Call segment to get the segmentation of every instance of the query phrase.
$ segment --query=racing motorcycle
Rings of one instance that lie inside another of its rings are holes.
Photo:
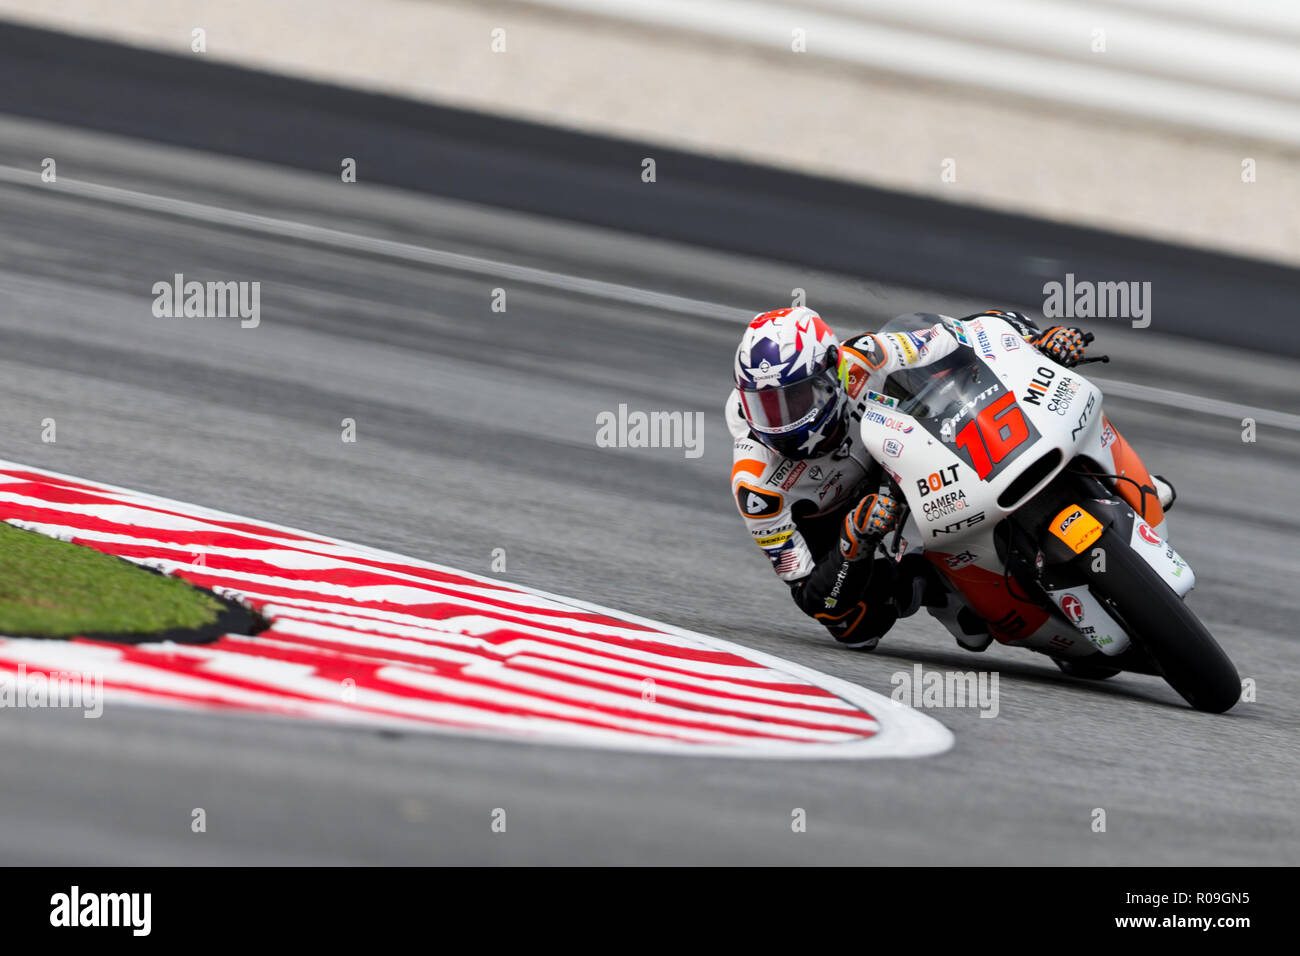
[[[866,447],[892,481],[896,497],[907,504],[897,532],[881,548],[897,560],[916,541],[948,588],[941,606],[926,608],[966,649],[982,651],[995,641],[1049,655],[1067,675],[1103,680],[1124,671],[1161,676],[1194,708],[1220,714],[1240,698],[1240,679],[1233,663],[1183,600],[1196,584],[1193,569],[1164,538],[1164,513],[1147,470],[1104,414],[1102,390],[1078,372],[1050,361],[1001,320],[987,316],[966,320],[916,312],[889,322],[878,334],[910,334],[919,348],[938,322],[958,347],[934,364],[893,372],[862,417],[861,432]]]

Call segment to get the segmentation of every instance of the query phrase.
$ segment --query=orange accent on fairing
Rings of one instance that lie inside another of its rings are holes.
[[[1115,481],[1117,493],[1139,513],[1149,525],[1158,526],[1164,519],[1164,513],[1150,475],[1138,455],[1108,419],[1103,414],[1103,427],[1109,426],[1116,437],[1110,448],[1113,457],[1115,473],[1132,479],[1151,492],[1143,496],[1130,481]],[[1142,501],[1145,496],[1146,509],[1142,509]]]
[[[1059,512],[1048,524],[1048,530],[1076,554],[1080,554],[1103,534],[1103,527],[1097,519],[1078,505],[1071,504]]]
[[[731,478],[734,483],[738,474],[747,473],[752,475],[756,478],[760,478],[766,466],[764,462],[754,459],[743,459],[734,463]]]
[[[1047,621],[1049,613],[1038,606],[1018,599],[1007,591],[1003,575],[973,565],[950,571],[943,562],[944,553],[927,551],[926,557],[962,594],[973,611],[988,624],[993,637],[1001,643],[1010,643],[1030,636]]]

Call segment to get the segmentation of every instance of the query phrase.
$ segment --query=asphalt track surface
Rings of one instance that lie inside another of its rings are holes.
[[[57,710],[0,713],[3,864],[628,863],[939,864],[943,863],[1246,864],[1298,862],[1294,789],[1298,774],[1296,477],[1300,432],[1260,425],[1257,443],[1242,443],[1240,420],[1116,397],[1107,412],[1153,468],[1178,484],[1171,540],[1199,573],[1191,603],[1259,691],[1224,717],[1194,713],[1158,679],[1125,675],[1101,685],[1065,679],[1045,657],[997,648],[972,656],[923,615],[899,623],[873,655],[841,650],[800,614],[747,539],[728,493],[730,446],[720,412],[739,324],[145,212],[32,186],[0,182],[0,425],[5,457],[488,573],[494,548],[505,548],[507,579],[643,614],[776,654],[887,693],[897,671],[997,669],[1001,711],[989,720],[974,709],[930,711],[957,735],[948,754],[916,760],[790,762],[649,756],[353,729],[281,720],[110,707],[100,721]],[[0,165],[35,170],[43,156],[59,157],[59,175],[756,310],[787,303],[795,286],[843,333],[915,308],[953,312],[1009,303],[965,301],[297,172],[20,120],[0,119]],[[1144,332],[1099,323],[1097,346],[1115,359],[1098,376],[1295,414],[1297,367],[1255,339],[1236,350],[1161,334],[1158,322]],[[150,287],[180,271],[188,278],[261,281],[261,326],[242,330],[235,319],[155,319]],[[595,446],[596,414],[619,407],[705,412],[703,456],[672,449],[606,449]],[[358,442],[341,442],[341,419],[356,419]],[[490,311],[492,288],[506,288],[507,311]],[[191,833],[191,811],[206,810],[207,832]],[[807,811],[807,833],[791,832],[793,809]],[[507,832],[491,831],[493,809],[507,810]],[[1093,808],[1106,809],[1107,832],[1092,832]],[[56,420],[57,442],[41,441],[44,419]]]

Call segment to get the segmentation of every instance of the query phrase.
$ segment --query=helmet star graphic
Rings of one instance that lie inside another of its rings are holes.
[[[746,369],[746,373],[753,379],[755,388],[774,387],[781,385],[780,375],[787,368],[789,363],[778,365],[773,365],[765,358],[757,367]]]
[[[818,427],[810,430],[806,438],[799,446],[798,451],[803,452],[811,452],[822,442],[828,430],[836,424],[837,420],[835,416],[826,416]]]
[[[819,348],[821,344],[814,336],[801,334],[806,330],[801,329],[800,333],[796,338],[795,353],[790,364],[795,369],[803,368],[811,372],[818,357]],[[782,357],[787,357],[783,353]]]

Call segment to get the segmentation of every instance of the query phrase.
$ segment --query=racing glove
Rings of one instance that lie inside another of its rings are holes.
[[[1078,328],[1059,326],[1053,326],[1045,331],[1031,343],[1055,362],[1068,368],[1076,366],[1082,358],[1085,346],[1093,341],[1094,336]]]
[[[891,496],[883,494],[870,494],[861,499],[857,506],[844,517],[839,544],[841,554],[846,561],[855,562],[872,557],[879,542],[896,527],[899,510],[898,503]]]

